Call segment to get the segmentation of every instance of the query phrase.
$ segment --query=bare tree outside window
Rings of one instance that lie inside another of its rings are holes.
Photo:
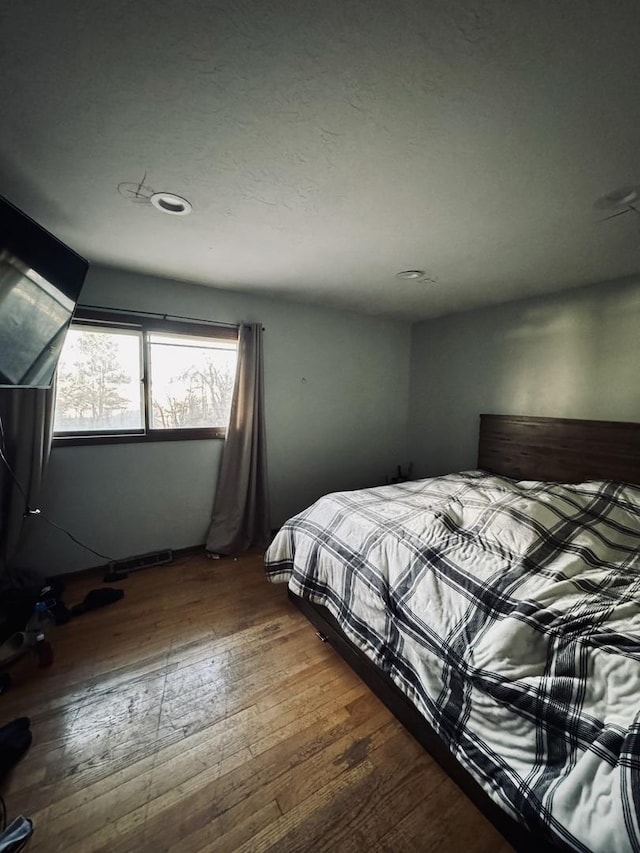
[[[237,356],[237,339],[224,333],[218,337],[197,331],[156,331],[135,325],[133,317],[131,325],[114,325],[79,321],[69,330],[59,362],[54,432],[65,438],[88,433],[93,438],[107,437],[118,439],[120,433],[133,433],[148,439],[175,438],[181,433],[190,438],[198,437],[200,429],[202,437],[223,437],[228,423],[234,386]]]
[[[152,428],[157,429],[191,428],[204,426],[225,427],[228,422],[235,376],[236,348],[223,342],[194,338],[187,339],[168,335],[150,334],[149,339],[150,343],[152,418]]]
[[[109,332],[98,330],[72,329],[68,333],[58,370],[57,400],[55,430],[92,430],[135,429],[141,427],[140,382],[140,336],[135,333]]]

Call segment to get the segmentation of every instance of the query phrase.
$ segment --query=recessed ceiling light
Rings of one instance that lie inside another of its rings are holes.
[[[191,212],[192,207],[189,201],[172,193],[164,192],[156,192],[150,198],[151,204],[162,212],[174,215],[186,215]]]
[[[425,275],[425,270],[407,270],[396,273],[396,278],[414,280],[423,278]]]

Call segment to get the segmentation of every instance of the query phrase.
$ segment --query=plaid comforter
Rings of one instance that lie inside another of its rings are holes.
[[[476,471],[396,485],[327,495],[285,524],[266,553],[265,564],[269,580],[287,582],[295,594],[328,607],[348,637],[385,672],[419,708],[457,758],[500,806],[521,822],[555,842],[582,851],[640,851],[640,487],[592,481],[578,485],[519,482]]]

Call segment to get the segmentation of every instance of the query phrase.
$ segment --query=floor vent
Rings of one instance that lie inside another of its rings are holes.
[[[113,561],[109,565],[110,572],[131,572],[149,567],[168,563],[173,560],[173,553],[170,549],[162,551],[152,552],[136,556]]]

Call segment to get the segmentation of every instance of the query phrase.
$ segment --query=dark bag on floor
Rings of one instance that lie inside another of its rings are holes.
[[[0,643],[2,643],[17,632],[23,631],[34,610],[35,604],[38,600],[38,594],[20,589],[8,589],[0,592]]]

